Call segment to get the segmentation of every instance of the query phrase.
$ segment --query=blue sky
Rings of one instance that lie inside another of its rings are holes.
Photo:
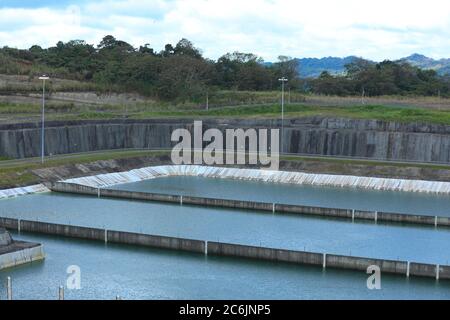
[[[205,56],[214,59],[227,52],[238,51],[255,53],[269,61],[274,61],[280,54],[295,57],[312,57],[356,55],[376,60],[395,59],[417,52],[436,58],[450,58],[450,0],[444,0],[340,0],[133,0],[29,1],[0,0],[0,46],[6,45],[25,49],[36,43],[45,47],[55,45],[58,40],[85,39],[88,43],[97,44],[104,35],[111,34],[136,46],[147,43],[157,50],[161,50],[166,43],[175,43],[183,37],[190,39],[197,46],[202,49]]]

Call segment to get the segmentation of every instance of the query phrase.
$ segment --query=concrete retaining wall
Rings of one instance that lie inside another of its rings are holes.
[[[286,119],[284,123],[284,141],[283,150],[292,153],[362,157],[376,159],[431,161],[450,163],[450,126],[434,124],[383,122],[385,121],[318,117],[308,117],[295,119]],[[124,148],[170,148],[175,144],[169,140],[174,129],[183,128],[193,132],[192,119],[147,119],[145,120],[106,120],[84,121],[50,121],[46,123],[45,138],[46,154],[60,154]],[[15,158],[40,156],[40,123],[0,124],[0,156]],[[204,119],[203,124],[203,131],[216,127],[223,132],[227,129],[238,128],[281,128],[281,121],[273,119]]]
[[[171,195],[108,189],[100,189],[73,183],[58,182],[51,187],[52,191],[59,192],[93,195],[100,197],[105,197],[136,200],[165,202],[212,207],[219,207],[248,210],[267,211],[275,213],[284,213],[304,215],[310,215],[337,218],[343,218],[355,220],[365,220],[377,222],[402,223],[406,223],[420,225],[450,227],[450,217],[444,217],[418,215],[358,210],[349,209],[331,208],[270,203],[239,200],[219,199],[198,197]]]

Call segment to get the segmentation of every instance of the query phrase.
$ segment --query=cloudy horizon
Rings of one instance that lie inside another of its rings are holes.
[[[0,46],[28,48],[35,44],[45,47],[54,46],[57,42],[80,39],[96,46],[105,35],[110,34],[137,47],[148,43],[158,52],[168,43],[176,44],[181,38],[188,38],[201,50],[206,58],[216,59],[229,51],[253,52],[267,61],[275,61],[280,54],[297,58],[308,57],[343,57],[353,55],[379,61],[386,59],[396,60],[416,52],[437,59],[450,57],[450,0],[429,0],[425,6],[422,1],[414,0],[380,0],[376,2],[365,0],[318,0],[314,1],[276,0],[221,1],[215,0],[125,0],[39,1],[20,1],[0,0]]]

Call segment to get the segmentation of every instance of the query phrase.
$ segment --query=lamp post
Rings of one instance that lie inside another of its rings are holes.
[[[283,145],[284,139],[284,92],[285,84],[288,80],[287,78],[283,77],[277,80],[282,83],[282,94],[281,103],[282,107],[281,118],[281,151],[283,154],[284,150],[284,143]]]
[[[43,81],[42,106],[42,118],[41,141],[41,162],[43,165],[44,161],[44,159],[45,153],[44,155],[45,149],[45,133],[44,135],[45,129],[45,81],[50,79],[48,76],[44,75],[40,77],[38,79]]]

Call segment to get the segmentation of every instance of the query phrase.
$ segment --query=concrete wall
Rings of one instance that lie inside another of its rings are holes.
[[[198,205],[208,207],[218,207],[279,213],[283,213],[320,216],[325,217],[340,218],[378,222],[399,223],[406,223],[420,225],[450,227],[450,218],[446,217],[428,216],[419,215],[381,212],[334,208],[330,208],[282,204],[237,200],[207,198],[160,194],[108,189],[100,189],[72,183],[58,182],[51,187],[52,191],[58,192],[82,194],[113,198],[149,201],[154,201],[194,205]]]
[[[207,247],[208,251],[208,255],[212,255],[229,256],[264,260],[302,264],[315,265],[323,266],[323,254],[288,250],[276,249],[260,247],[214,242],[208,242]]]
[[[131,245],[135,245],[158,248],[182,251],[194,252],[203,254],[205,251],[205,241],[187,239],[159,236],[150,235],[133,233],[116,231],[111,231],[107,230],[107,236],[108,242],[118,243]]]
[[[398,274],[407,275],[407,261],[396,261],[380,259],[372,259],[360,257],[355,257],[347,256],[326,254],[326,267],[345,269],[364,271],[366,271],[368,267],[372,265],[376,265],[380,267],[381,272],[391,273]]]
[[[441,266],[402,261],[357,257],[289,250],[215,242],[151,235],[91,228],[22,220],[16,220],[16,224],[20,230],[24,231],[91,240],[141,246],[198,253],[207,255],[226,256],[280,262],[320,266],[327,268],[345,269],[365,272],[370,265],[380,266],[381,272],[397,274],[407,276],[417,276],[441,279],[450,279],[450,266]],[[12,225],[11,219],[0,218],[0,227],[6,227],[2,223]]]
[[[203,241],[170,237],[141,234],[118,231],[112,231],[104,229],[67,225],[43,222],[0,218],[0,227],[12,226],[15,225],[18,231],[36,233],[82,239],[135,245],[158,248],[203,253],[205,252],[205,242]]]
[[[61,236],[93,240],[104,240],[105,235],[104,230],[100,229],[84,227],[49,223],[33,221],[21,220],[20,223],[20,230],[26,232],[30,232]]]
[[[6,228],[7,229],[18,230],[18,228],[19,220],[17,219],[10,218],[0,217],[0,227]]]
[[[0,254],[0,270],[8,268],[13,267],[32,262],[42,260],[45,258],[44,250],[42,245],[38,245],[30,248],[25,248],[21,250],[16,251],[3,254]]]
[[[413,123],[408,124],[370,120],[342,119],[315,117],[285,120],[285,138],[284,148],[285,152],[309,154],[375,158],[380,159],[431,161],[450,163],[450,126]],[[168,148],[172,146],[170,139],[173,130],[182,127],[191,131],[193,120],[148,120],[142,121],[132,120],[92,121],[48,122],[46,133],[46,154],[59,154],[119,148]],[[26,123],[28,124],[0,125],[0,156],[15,158],[38,156],[40,152],[40,130],[39,123]],[[204,130],[214,127],[223,131],[227,128],[279,128],[282,123],[278,120],[204,120]]]

